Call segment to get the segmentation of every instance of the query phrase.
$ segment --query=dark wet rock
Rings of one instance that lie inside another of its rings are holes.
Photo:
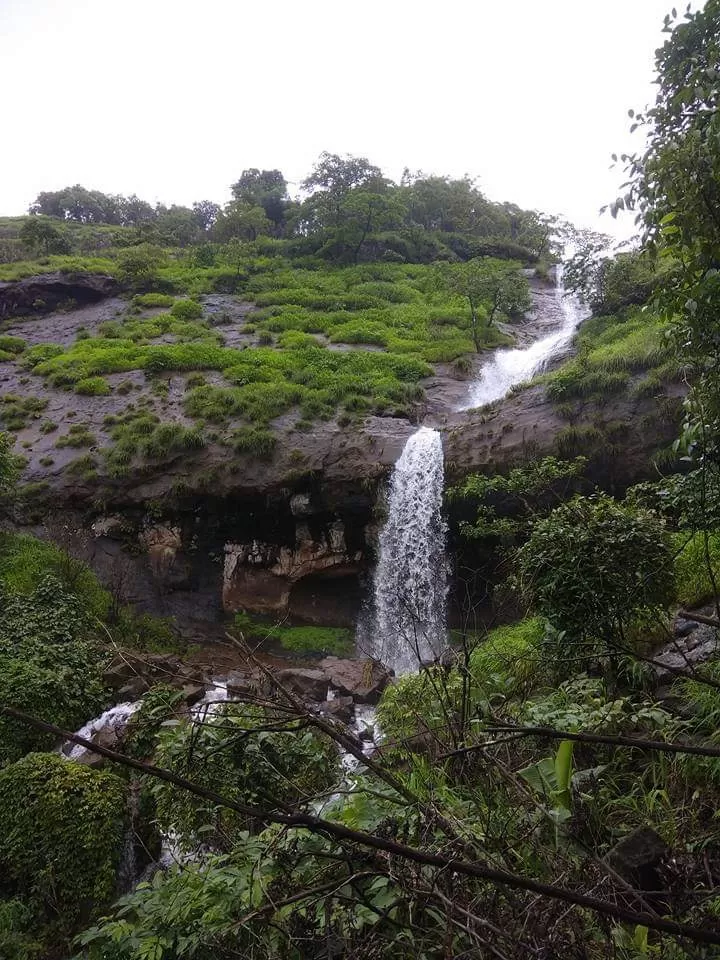
[[[231,671],[226,677],[228,696],[235,698],[242,698],[252,695],[256,690],[257,686],[257,682],[250,677],[237,671]]]
[[[699,623],[679,617],[675,621],[673,628],[674,636],[679,639],[687,637],[699,628]]]
[[[662,838],[651,827],[640,827],[618,842],[609,852],[606,857],[607,862],[616,872],[637,889],[647,891],[662,889],[662,865],[671,855],[671,850]]]
[[[354,715],[354,699],[350,696],[341,696],[332,700],[328,700],[321,704],[321,712],[328,716],[339,720],[347,724],[353,723]]]
[[[143,659],[128,653],[116,655],[103,673],[103,682],[112,689],[118,690],[130,680],[142,674],[147,669],[147,665]]]
[[[60,305],[82,304],[93,303],[115,295],[119,292],[119,285],[114,278],[102,275],[78,272],[70,274],[58,273],[46,274],[8,283],[0,283],[0,319],[45,312],[55,309]]]
[[[187,706],[193,706],[201,700],[205,693],[205,688],[202,684],[190,683],[191,684],[186,684],[181,688],[183,700]]]
[[[321,702],[325,701],[328,687],[328,678],[323,670],[296,668],[281,669],[277,674],[278,680],[290,691],[303,699]]]
[[[141,698],[151,688],[149,683],[143,676],[137,676],[132,678],[117,691],[118,701],[134,701]]]
[[[677,676],[677,671],[687,672],[693,667],[709,659],[716,654],[720,646],[720,642],[716,628],[705,624],[697,624],[697,629],[687,636],[677,636],[669,643],[665,645],[653,655],[653,669],[659,682],[664,683]]]
[[[387,670],[374,660],[362,660],[342,659],[335,657],[327,657],[320,661],[319,666],[324,672],[331,686],[336,689],[342,694],[352,697],[355,701],[362,703],[377,703],[382,692],[390,680],[390,675]]]

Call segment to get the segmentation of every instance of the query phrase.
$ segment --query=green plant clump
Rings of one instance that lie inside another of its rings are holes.
[[[66,935],[80,919],[87,919],[109,901],[115,890],[115,876],[120,850],[125,812],[125,784],[117,776],[68,761],[57,755],[33,753],[0,771],[0,862],[3,868],[3,887],[32,905],[38,922],[47,924],[61,935]]]

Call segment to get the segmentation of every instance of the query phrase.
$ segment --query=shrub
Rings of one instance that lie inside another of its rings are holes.
[[[248,803],[261,803],[268,809],[314,794],[328,787],[333,781],[338,755],[333,743],[270,709],[244,704],[222,704],[214,716],[222,722],[181,723],[161,735],[158,762],[161,766],[180,772],[198,784],[209,788],[229,798]],[[258,824],[249,824],[232,811],[217,809],[208,817],[208,803],[161,781],[154,788],[157,804],[158,821],[164,830],[175,829],[189,846],[201,828],[204,840],[213,840],[207,834],[207,826],[211,821],[217,829],[216,841],[226,845],[235,831],[248,827],[258,828]],[[260,727],[265,729],[254,736],[246,734]],[[218,750],[219,742],[226,745]]]
[[[74,387],[74,392],[81,395],[96,396],[104,396],[111,393],[111,387],[105,378],[101,376],[96,376],[79,380]]]
[[[163,308],[172,307],[176,299],[171,295],[155,292],[150,293],[136,294],[132,299],[133,306],[144,308]]]
[[[78,424],[70,428],[68,434],[60,436],[55,442],[55,447],[59,449],[67,447],[78,448],[95,446],[97,441],[95,436],[89,430],[87,426]]]
[[[93,572],[84,564],[72,558],[53,543],[24,534],[0,533],[0,589],[12,595],[31,596],[44,575],[52,575],[61,583],[63,591],[75,597],[88,616],[101,619],[106,615],[110,604],[110,595],[101,586]]]
[[[0,351],[13,355],[21,354],[26,348],[26,342],[21,338],[8,335],[0,335]]]
[[[117,260],[117,277],[132,288],[140,290],[157,284],[160,279],[159,271],[166,264],[166,256],[162,248],[148,244],[142,244],[122,251]]]
[[[710,533],[707,537],[707,553],[704,533],[698,532],[690,535],[681,531],[673,538],[676,551],[674,566],[677,602],[685,608],[695,607],[711,599],[714,595],[716,585],[720,586],[720,533]]]
[[[56,924],[67,934],[76,923],[107,903],[114,893],[115,877],[122,837],[125,806],[125,786],[117,776],[74,763],[52,754],[30,754],[0,772],[0,861],[3,867],[3,882],[17,895],[33,904],[39,918]]]
[[[203,309],[201,304],[197,301],[189,299],[178,300],[173,303],[171,310],[171,314],[178,319],[188,321],[201,318],[203,314]]]
[[[674,590],[672,559],[669,540],[662,521],[655,514],[620,503],[604,495],[588,498],[578,497],[561,506],[535,524],[529,540],[518,551],[520,583],[535,609],[566,635],[561,643],[569,647],[572,656],[604,653],[614,657],[616,648],[625,646],[627,628],[635,624],[652,621],[672,599]]]
[[[263,457],[272,454],[278,439],[268,430],[256,427],[240,427],[232,433],[232,446],[235,451],[241,453],[251,453]]]

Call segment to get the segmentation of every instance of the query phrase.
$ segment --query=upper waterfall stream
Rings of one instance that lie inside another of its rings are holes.
[[[557,316],[557,323],[549,333],[523,348],[499,349],[482,367],[479,379],[472,386],[467,400],[457,408],[464,410],[480,407],[501,399],[515,386],[529,379],[544,369],[550,361],[569,346],[577,328],[587,314],[577,298],[569,294],[564,287],[562,265],[557,265],[555,294],[551,320]]]

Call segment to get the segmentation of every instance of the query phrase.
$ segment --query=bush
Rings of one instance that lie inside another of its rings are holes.
[[[203,314],[203,309],[200,303],[194,300],[188,299],[180,300],[174,302],[171,309],[171,314],[178,319],[188,321],[201,318]]]
[[[111,387],[105,378],[101,376],[96,376],[79,380],[74,387],[74,392],[81,395],[94,396],[103,396],[111,394]]]
[[[675,557],[674,568],[676,587],[676,597],[679,604],[686,608],[696,607],[711,599],[715,592],[714,579],[715,585],[720,586],[720,533],[709,533],[707,540],[707,556],[705,538],[701,531],[690,536],[682,531],[673,538],[675,549],[679,551]]]
[[[158,284],[160,277],[159,271],[166,264],[166,256],[162,248],[148,244],[144,244],[128,248],[122,251],[117,259],[117,277],[132,288],[139,290],[146,289]]]
[[[0,338],[0,351],[13,355],[21,354],[26,348],[26,342],[21,338],[8,335],[2,335]]]
[[[80,919],[86,919],[110,900],[114,892],[116,871],[123,832],[125,809],[125,789],[123,781],[116,776],[68,761],[56,754],[30,754],[0,772],[0,859],[4,884],[17,896],[33,904],[37,921],[51,922],[67,935]]]
[[[559,642],[570,651],[570,656],[608,654],[613,657],[617,648],[625,646],[627,629],[633,625],[652,622],[672,600],[674,591],[673,565],[669,539],[662,521],[653,513],[617,502],[603,494],[589,498],[578,497],[561,506],[535,524],[529,540],[518,551],[520,583],[535,609],[566,635]]]
[[[171,295],[154,292],[142,294],[136,294],[132,299],[133,306],[143,308],[164,308],[171,307],[176,299]]]
[[[261,457],[269,456],[274,450],[278,438],[268,430],[250,426],[239,428],[232,433],[232,448],[239,453],[251,453]]]
[[[25,534],[0,533],[0,588],[6,594],[30,597],[44,576],[51,575],[59,581],[63,591],[75,597],[88,617],[101,619],[106,616],[111,600],[109,593],[102,587],[93,572],[84,564],[72,558],[54,544]]]
[[[298,722],[271,710],[248,704],[224,704],[203,723],[181,723],[162,734],[156,762],[228,798],[251,804],[257,803],[269,810],[323,790],[333,782],[338,756],[334,743],[306,728],[299,727]],[[261,825],[248,822],[232,811],[217,809],[208,816],[208,802],[160,781],[153,788],[157,803],[158,822],[163,830],[174,829],[181,835],[183,841],[191,847],[199,829],[203,839],[227,848],[238,829],[258,829]],[[207,834],[208,823],[215,824],[216,834]],[[258,728],[265,730],[247,736]]]

